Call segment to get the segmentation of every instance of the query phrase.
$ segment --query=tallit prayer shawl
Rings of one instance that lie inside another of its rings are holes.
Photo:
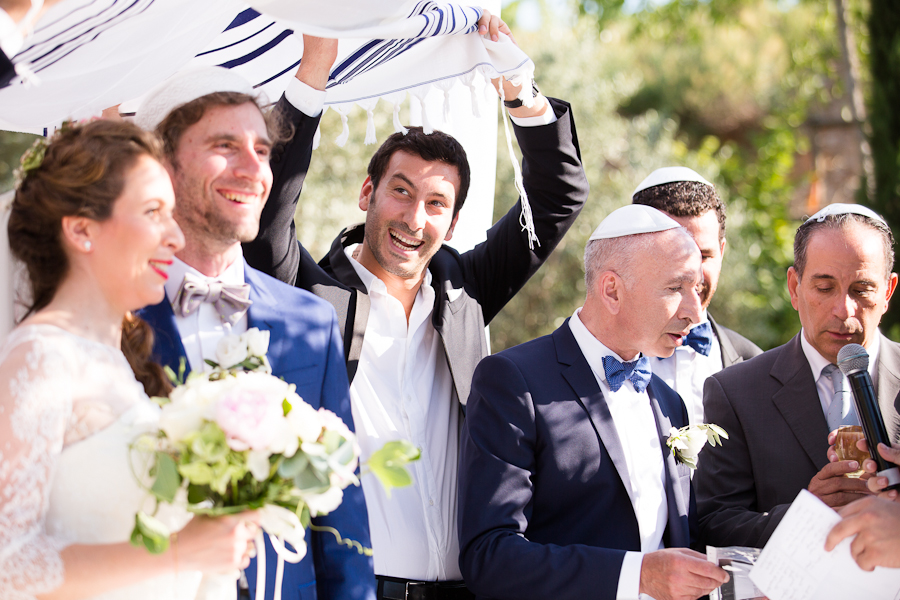
[[[458,81],[471,87],[475,115],[480,101],[477,88],[484,88],[484,78],[502,75],[517,82],[531,80],[534,63],[506,38],[496,43],[472,34],[482,9],[440,2],[407,0],[276,0],[251,3],[261,12],[233,0],[68,0],[52,8],[39,22],[31,38],[13,59],[19,71],[27,73],[0,91],[0,128],[40,133],[66,120],[97,116],[104,108],[119,105],[121,114],[133,113],[142,95],[181,68],[191,65],[220,65],[237,71],[272,103],[278,99],[297,69],[302,53],[302,33],[340,39],[338,55],[328,86],[327,104],[344,117],[356,103],[370,114],[381,97],[398,109],[408,93],[420,101],[435,88],[446,94]],[[423,114],[423,126],[430,131],[435,115]],[[521,93],[526,104],[532,99],[529,85]]]

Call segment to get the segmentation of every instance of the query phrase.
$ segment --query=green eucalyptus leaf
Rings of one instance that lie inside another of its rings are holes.
[[[323,473],[311,468],[306,468],[293,478],[294,483],[299,490],[306,493],[324,493],[330,486],[330,482],[327,474]]]
[[[393,488],[399,488],[409,486],[412,482],[412,478],[405,465],[420,458],[420,451],[407,440],[396,440],[385,443],[383,447],[374,453],[366,464],[373,474],[378,478],[388,495]]]
[[[299,451],[291,457],[284,460],[278,468],[278,474],[284,478],[291,479],[295,477],[305,470],[309,464],[307,456],[302,452]]]
[[[143,546],[152,554],[160,554],[164,552],[168,549],[170,532],[161,522],[143,512],[138,512],[135,516],[135,525],[130,538],[131,544],[137,547]]]
[[[163,501],[171,503],[174,499],[182,480],[175,462],[168,454],[161,452],[156,452],[156,478],[151,488],[151,492],[158,498]]]

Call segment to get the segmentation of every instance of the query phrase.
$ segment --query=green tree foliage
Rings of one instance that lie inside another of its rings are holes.
[[[19,166],[19,161],[21,156],[31,145],[36,136],[28,134],[0,131],[0,194],[13,188],[14,182],[14,172]]]
[[[869,120],[871,127],[870,141],[872,149],[875,174],[875,196],[871,203],[873,208],[884,216],[895,233],[900,222],[900,112],[898,108],[900,104],[900,4],[875,0],[871,4],[868,21],[869,35],[869,61],[871,73],[871,92],[869,96]],[[900,309],[895,298],[892,309],[883,317],[882,327],[896,340],[900,335]]]

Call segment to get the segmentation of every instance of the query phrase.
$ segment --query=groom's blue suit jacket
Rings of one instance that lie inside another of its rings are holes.
[[[606,399],[566,321],[556,332],[483,359],[475,370],[462,437],[459,477],[460,568],[470,590],[480,599],[614,600],[625,551],[641,551],[641,538],[629,491],[631,487],[624,451]],[[665,547],[689,547],[696,537],[697,520],[689,468],[675,461],[665,442],[671,428],[687,425],[687,413],[681,398],[654,374],[647,389],[657,427],[659,450],[664,456],[668,519],[663,538]]]
[[[251,285],[249,317],[249,326],[270,331],[268,356],[274,375],[296,385],[296,392],[314,408],[324,407],[334,412],[353,429],[347,375],[335,312],[331,305],[307,292],[276,280],[244,264],[245,282]],[[329,532],[318,533],[307,530],[308,553],[298,564],[286,563],[282,597],[287,600],[375,598],[375,584],[372,559],[336,542],[336,538]],[[143,309],[138,313],[155,331],[154,359],[177,370],[185,352],[170,303],[165,298],[161,303]],[[334,527],[345,538],[357,541],[365,547],[371,547],[364,497],[361,487],[351,485],[345,490],[342,505],[328,516],[313,518],[314,525]],[[266,598],[272,598],[275,574],[275,553],[267,539]],[[256,584],[255,558],[247,572],[251,594]]]

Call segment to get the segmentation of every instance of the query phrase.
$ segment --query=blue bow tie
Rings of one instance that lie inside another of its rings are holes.
[[[645,356],[635,361],[622,363],[614,357],[609,355],[603,357],[602,360],[607,382],[610,388],[613,392],[621,388],[626,380],[631,380],[634,388],[639,393],[644,392],[648,385],[651,377],[651,372],[649,362]]]
[[[688,334],[683,340],[683,345],[692,347],[697,352],[705,356],[709,356],[712,346],[712,337],[713,335],[712,328],[709,322],[705,322],[691,329]]]

